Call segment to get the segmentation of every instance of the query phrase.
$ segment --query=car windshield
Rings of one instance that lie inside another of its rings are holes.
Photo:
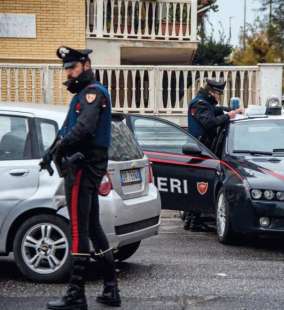
[[[284,153],[284,120],[277,120],[254,120],[234,123],[230,132],[229,142],[230,148],[231,153],[247,153],[265,155],[271,155],[275,153]]]

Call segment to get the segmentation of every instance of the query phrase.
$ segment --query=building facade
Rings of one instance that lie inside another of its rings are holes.
[[[197,48],[197,23],[198,9],[204,6],[207,2],[195,0],[62,0],[58,1],[52,0],[0,0],[0,63],[57,63],[55,52],[57,47],[63,44],[77,48],[91,48],[95,51],[92,56],[94,65],[187,65],[191,64],[194,52]]]
[[[58,1],[54,0],[0,0],[0,63],[54,63],[58,62],[55,52],[57,47],[62,44],[73,46],[77,48],[83,48],[86,46],[85,25],[85,0],[62,0]]]
[[[198,43],[197,36],[197,26],[198,4],[197,0],[145,0],[141,1],[137,0],[86,0],[86,28],[87,46],[94,50],[94,64],[122,65],[188,65],[192,63],[192,59]]]

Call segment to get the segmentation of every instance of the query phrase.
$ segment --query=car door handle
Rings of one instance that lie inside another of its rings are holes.
[[[26,175],[31,171],[24,169],[13,169],[15,170],[10,170],[9,173],[10,175],[15,176],[22,176]]]

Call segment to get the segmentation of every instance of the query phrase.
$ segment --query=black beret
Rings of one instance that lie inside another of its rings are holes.
[[[58,48],[56,53],[58,58],[60,58],[63,62],[63,66],[65,69],[73,67],[77,62],[83,62],[87,59],[89,54],[93,52],[92,51],[91,49],[87,49],[79,50],[73,49],[69,47],[63,46],[62,46]]]
[[[207,82],[207,86],[214,91],[218,92],[219,93],[223,94],[226,84],[226,81],[222,82],[221,81],[209,80],[208,78]]]

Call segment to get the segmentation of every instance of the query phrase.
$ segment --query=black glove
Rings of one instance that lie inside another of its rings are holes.
[[[48,170],[49,174],[52,176],[54,172],[51,166],[51,162],[54,161],[55,152],[57,151],[57,148],[60,143],[62,139],[59,135],[57,135],[51,146],[47,149],[42,158],[42,159],[39,164],[40,168],[40,170]],[[58,154],[60,153],[59,151]]]
[[[50,164],[52,160],[52,156],[49,149],[44,153],[44,154],[42,158],[42,159],[39,164],[41,168],[42,169],[46,169],[47,166],[50,165]]]
[[[54,172],[51,166],[52,156],[51,151],[50,153],[50,149],[48,149],[44,154],[42,158],[42,159],[39,164],[40,168],[40,170],[47,170],[49,172],[50,176],[52,176]]]

